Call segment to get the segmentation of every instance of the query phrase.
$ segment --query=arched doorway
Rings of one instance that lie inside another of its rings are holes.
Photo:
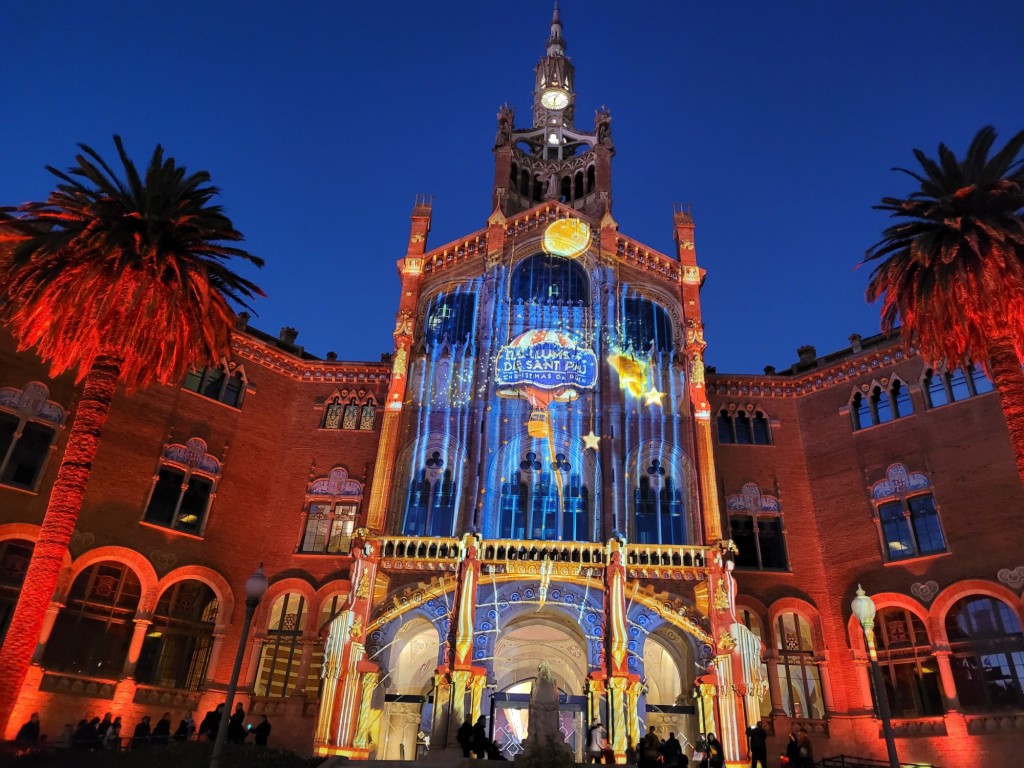
[[[390,648],[380,686],[383,691],[383,711],[379,737],[381,746],[380,759],[410,760],[417,756],[422,739],[417,734],[430,734],[431,710],[428,698],[432,688],[433,676],[439,661],[439,637],[437,627],[425,618],[417,617],[409,620],[397,632]]]
[[[510,622],[495,644],[493,667],[496,690],[491,702],[491,726],[494,742],[509,760],[522,751],[522,742],[529,734],[528,711],[530,696],[540,663],[547,662],[555,679],[560,699],[560,727],[567,745],[581,761],[582,755],[586,705],[584,690],[588,667],[585,638],[580,627],[559,614],[535,614],[521,617]]]
[[[647,636],[643,648],[646,724],[656,726],[658,737],[665,739],[672,732],[681,743],[685,753],[689,755],[696,740],[698,727],[692,697],[692,676],[684,679],[684,672],[693,669],[693,657],[691,644],[674,632],[664,634],[657,632]]]

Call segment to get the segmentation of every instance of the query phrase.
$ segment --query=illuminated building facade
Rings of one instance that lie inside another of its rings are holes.
[[[823,357],[804,347],[794,367],[755,376],[706,372],[694,222],[685,210],[674,213],[675,251],[664,255],[621,233],[612,214],[611,115],[598,110],[592,130],[577,129],[573,71],[556,13],[536,78],[530,127],[519,129],[509,108],[499,112],[491,213],[483,229],[430,249],[431,203],[417,199],[403,258],[392,355],[383,363],[351,363],[308,355],[288,328],[276,339],[240,324],[231,360],[190,375],[180,388],[159,387],[115,401],[63,577],[9,734],[34,710],[43,713],[44,732],[110,709],[131,725],[144,714],[201,715],[221,700],[240,633],[241,585],[260,559],[272,580],[246,644],[242,683],[248,710],[274,723],[273,743],[306,752],[400,759],[454,745],[454,732],[466,717],[487,716],[495,738],[509,757],[521,750],[529,689],[541,660],[549,662],[563,698],[562,732],[578,752],[586,724],[601,719],[619,758],[652,724],[691,743],[705,730],[719,734],[731,762],[744,760],[746,726],[763,719],[779,752],[791,728],[807,728],[818,754],[883,754],[861,638],[848,604],[860,582],[879,603],[879,643],[903,759],[1003,764],[1024,721],[1023,571],[1012,535],[1023,496],[996,397],[979,369],[932,370],[888,340],[851,338],[851,348]],[[0,386],[0,621],[12,608],[74,407],[74,388],[4,342]]]

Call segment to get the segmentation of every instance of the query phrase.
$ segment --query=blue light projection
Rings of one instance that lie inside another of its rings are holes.
[[[451,536],[473,528],[489,538],[598,541],[617,534],[639,544],[684,544],[699,539],[696,473],[689,458],[695,450],[682,345],[686,327],[677,295],[658,285],[625,283],[617,267],[600,262],[589,249],[573,258],[535,252],[510,264],[498,262],[482,276],[448,284],[422,298],[420,313],[421,339],[411,352],[405,447],[396,465],[391,515],[396,530],[409,535]]]

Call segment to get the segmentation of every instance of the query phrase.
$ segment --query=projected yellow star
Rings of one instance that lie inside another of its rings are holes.
[[[662,399],[666,393],[657,390],[657,389],[653,387],[644,394],[644,402],[645,406],[650,406],[655,405],[662,406]]]
[[[584,435],[582,439],[586,450],[592,449],[596,452],[599,448],[599,442],[601,438],[591,430],[589,434]]]

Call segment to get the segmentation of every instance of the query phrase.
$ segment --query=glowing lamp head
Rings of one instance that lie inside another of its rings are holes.
[[[245,586],[246,602],[258,603],[262,598],[266,592],[268,587],[268,581],[264,573],[262,562],[253,574],[246,580]]]
[[[873,624],[876,613],[876,607],[872,600],[858,583],[856,595],[851,604],[851,608],[854,615],[863,627]]]

